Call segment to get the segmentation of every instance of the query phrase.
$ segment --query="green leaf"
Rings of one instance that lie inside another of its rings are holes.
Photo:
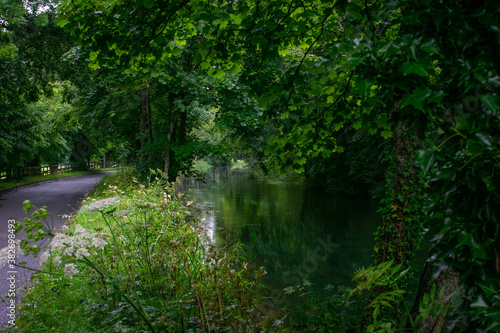
[[[480,141],[484,143],[486,146],[491,147],[491,143],[492,137],[489,135],[484,134],[480,133],[475,133],[476,137],[480,139]]]
[[[435,155],[433,150],[431,149],[428,149],[424,150],[420,150],[418,153],[418,160],[425,175],[434,163],[435,159]]]
[[[353,66],[356,66],[360,64],[362,60],[362,58],[358,56],[352,56],[348,58],[347,61],[351,62]]]
[[[412,74],[416,74],[423,77],[427,77],[428,73],[427,72],[423,66],[415,62],[407,62],[403,63],[403,74],[406,75]]]
[[[467,130],[469,129],[470,125],[467,117],[466,117],[461,113],[457,113],[455,116],[455,120],[456,128],[458,131]]]
[[[500,290],[497,289],[497,285],[496,287],[493,283],[493,281],[484,281],[489,283],[489,285],[484,284],[486,283],[481,283],[477,282],[477,285],[488,295],[495,295],[500,293]]]
[[[445,58],[444,57],[440,51],[438,46],[436,43],[435,39],[430,39],[423,43],[422,44],[420,47],[421,50],[427,53],[432,55],[433,54],[439,55],[441,58]]]
[[[488,308],[488,307],[487,303],[483,300],[482,295],[479,295],[475,302],[470,305],[472,307],[481,307]]]
[[[384,53],[392,46],[393,42],[391,41],[386,41],[388,42],[384,42],[378,51],[380,53]]]
[[[187,40],[183,39],[176,39],[175,42],[177,45],[182,46],[186,45],[187,44]]]
[[[70,22],[69,19],[62,15],[59,15],[56,20],[56,24],[60,27],[62,28],[68,24]]]
[[[422,111],[426,111],[424,109],[423,103],[427,100],[425,99],[429,96],[430,90],[427,88],[417,88],[411,95],[407,94],[403,97],[401,108],[403,108],[409,105],[411,105],[415,108]]]
[[[232,74],[236,74],[240,73],[243,67],[243,66],[239,64],[235,64],[231,69],[230,71]]]
[[[392,137],[392,131],[388,130],[385,130],[381,132],[381,136],[385,139],[387,139],[391,137]]]
[[[215,78],[220,79],[226,75],[224,71],[222,70],[217,70],[216,74],[214,76]]]
[[[360,90],[363,97],[366,98],[368,97],[370,88],[372,85],[371,81],[365,79],[363,80],[357,81],[356,84],[357,88]]]
[[[491,94],[487,94],[489,95],[481,95],[481,101],[484,106],[491,111],[498,113],[499,111],[498,98],[499,97]]]
[[[204,70],[208,69],[210,67],[210,63],[208,62],[203,62],[200,64],[200,68]]]
[[[304,165],[306,162],[306,158],[304,157],[302,157],[298,159],[295,159],[295,163],[300,165]]]
[[[177,47],[172,50],[172,55],[177,56],[181,54],[182,53],[182,49],[181,48],[177,48]]]

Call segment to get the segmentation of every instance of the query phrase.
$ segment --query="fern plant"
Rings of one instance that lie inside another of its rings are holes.
[[[393,325],[394,323],[389,320],[384,316],[379,315],[385,310],[394,309],[393,304],[398,304],[402,299],[406,291],[399,288],[398,281],[408,273],[408,269],[401,271],[401,264],[392,267],[393,260],[375,266],[371,266],[367,268],[362,268],[356,271],[353,279],[359,281],[357,285],[350,294],[349,296],[359,293],[365,290],[372,291],[376,289],[380,291],[376,297],[367,305],[366,309],[371,310],[374,322],[366,327],[366,332],[393,332],[397,329]]]

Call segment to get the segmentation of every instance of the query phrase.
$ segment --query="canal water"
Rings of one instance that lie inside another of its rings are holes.
[[[357,197],[335,194],[280,182],[265,181],[254,176],[250,172],[243,170],[214,170],[208,172],[205,182],[188,179],[182,179],[182,188],[202,212],[203,226],[209,229],[209,234],[213,242],[220,246],[241,243],[246,251],[246,256],[254,262],[258,267],[263,266],[268,273],[261,282],[272,288],[284,288],[305,280],[312,282],[318,289],[328,284],[337,285],[353,285],[352,279],[353,273],[358,268],[370,265],[374,244],[374,233],[381,219],[376,212],[377,202],[367,197]]]

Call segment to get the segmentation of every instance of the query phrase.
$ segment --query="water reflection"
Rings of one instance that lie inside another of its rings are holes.
[[[244,244],[247,256],[252,258],[258,266],[264,266],[268,273],[264,282],[271,287],[282,288],[304,279],[309,280],[318,285],[335,284],[351,284],[352,273],[358,268],[369,265],[374,244],[373,233],[381,220],[376,212],[376,202],[368,198],[337,195],[279,182],[265,182],[254,177],[249,172],[224,169],[209,172],[205,183],[189,179],[182,179],[182,187],[204,213],[202,225],[210,230],[209,234],[213,242],[218,245],[233,244],[237,242]]]

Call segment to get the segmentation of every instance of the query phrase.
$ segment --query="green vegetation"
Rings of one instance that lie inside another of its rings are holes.
[[[251,271],[242,257],[242,250],[238,247],[218,249],[205,240],[204,230],[189,222],[193,204],[173,192],[173,184],[165,185],[164,178],[158,178],[144,185],[135,180],[129,171],[107,176],[87,199],[77,215],[69,219],[61,231],[52,230],[50,214],[43,208],[35,209],[28,200],[24,204],[25,212],[32,212],[32,216],[16,226],[16,230],[23,230],[29,235],[20,245],[25,252],[37,255],[44,263],[42,272],[36,274],[31,287],[23,299],[19,329],[37,332],[57,331],[118,332],[143,330],[176,332],[193,330],[234,331],[258,330],[267,323],[259,308],[259,279],[266,274],[264,270]],[[45,238],[49,241],[40,247],[30,242]],[[49,231],[40,230],[44,225]]]
[[[206,166],[194,163],[208,156],[210,164],[225,165],[235,157],[266,174],[300,175],[306,184],[349,193],[367,193],[380,199],[380,213],[383,220],[377,232],[372,274],[379,269],[399,277],[397,282],[374,286],[359,324],[361,331],[394,331],[412,325],[417,332],[431,326],[440,331],[447,319],[452,331],[500,332],[500,196],[497,188],[500,181],[499,19],[500,9],[496,1],[401,0],[397,1],[257,0],[230,1],[98,0],[29,1],[5,0],[0,3],[0,81],[5,83],[0,91],[0,168],[17,178],[19,167],[68,162],[82,170],[102,155],[136,165],[142,181],[148,178],[153,170],[161,169],[171,182],[180,175],[199,176]],[[414,255],[426,230],[434,236],[428,264],[417,293],[409,294],[417,279]],[[460,305],[450,309],[448,293],[439,288],[460,289],[463,294]],[[400,290],[416,300],[409,319]],[[439,301],[433,316],[422,316],[431,298]],[[152,325],[142,310],[137,312],[144,327]],[[199,323],[201,329],[212,329],[204,321],[203,307]],[[103,290],[114,283],[96,280]],[[129,281],[117,289],[117,295],[133,282]],[[172,310],[180,321],[182,311]],[[159,275],[160,266],[150,266]]]
[[[236,160],[231,162],[231,168],[234,169],[243,169],[248,168],[248,164],[243,160]]]
[[[207,161],[203,160],[197,160],[194,164],[194,169],[199,172],[202,173],[206,172],[207,171],[213,167]]]

